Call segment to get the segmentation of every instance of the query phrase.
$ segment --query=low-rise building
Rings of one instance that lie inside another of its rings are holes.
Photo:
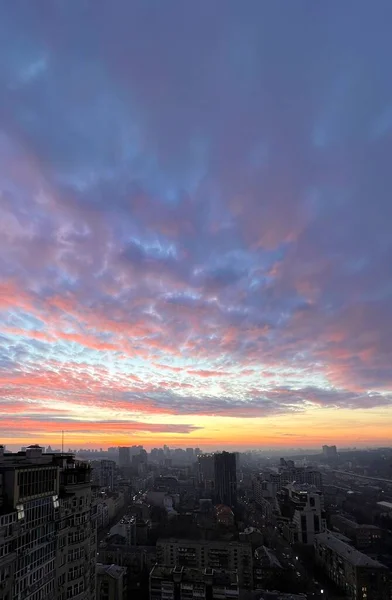
[[[238,578],[236,573],[222,569],[214,569],[207,567],[203,569],[197,569],[183,566],[171,567],[157,565],[153,567],[150,576],[150,600],[190,600],[193,598],[200,600],[236,600],[239,596]]]
[[[126,568],[114,564],[108,565],[100,563],[97,563],[97,589],[96,600],[126,600],[127,596],[126,575]]]
[[[208,567],[216,569],[223,569],[231,571],[238,571],[239,587],[250,589],[253,584],[253,558],[252,547],[250,543],[215,541],[182,539],[172,538],[160,539],[157,542],[157,558],[159,564],[172,567],[179,566],[201,569]]]
[[[388,570],[384,565],[368,556],[337,538],[328,531],[315,536],[315,551],[316,561],[321,565],[328,576],[351,600],[390,600],[390,578]]]

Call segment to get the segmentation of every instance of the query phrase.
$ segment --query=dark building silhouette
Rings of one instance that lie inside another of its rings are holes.
[[[215,494],[216,502],[231,507],[235,505],[237,496],[236,471],[236,457],[235,453],[223,452],[214,454]]]

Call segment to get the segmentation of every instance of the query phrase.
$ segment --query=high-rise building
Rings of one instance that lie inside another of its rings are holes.
[[[222,504],[232,507],[236,504],[237,494],[236,485],[237,487],[236,468],[236,454],[227,452],[215,453],[214,459],[215,498],[216,502]]]
[[[232,572],[222,569],[214,569],[210,568],[200,569],[196,569],[184,567],[170,567],[155,565],[150,574],[150,600],[190,600],[193,598],[199,600],[236,600],[239,596],[238,578],[236,572]]]
[[[253,556],[251,544],[246,542],[237,542],[215,541],[180,539],[172,538],[160,539],[157,542],[157,556],[158,564],[170,567],[187,567],[197,569],[203,569],[207,567],[215,569],[225,569],[231,572],[237,572],[240,588],[251,588],[253,584]]]
[[[186,455],[189,461],[192,462],[193,462],[194,458],[194,449],[192,448],[186,448]]]
[[[131,465],[130,448],[128,447],[120,447],[118,448],[119,454],[119,464],[120,468],[123,467],[128,467]]]
[[[206,490],[213,490],[215,483],[215,461],[214,454],[203,454],[198,456],[199,483]]]
[[[325,458],[327,458],[332,459],[337,457],[337,449],[336,445],[329,446],[327,445],[323,445],[322,447],[322,451]]]
[[[2,600],[20,599],[27,600],[91,600],[95,599],[96,527],[91,494],[91,469],[87,463],[76,461],[72,455],[43,453],[39,446],[33,445],[18,453],[7,453],[0,445],[0,596]]]

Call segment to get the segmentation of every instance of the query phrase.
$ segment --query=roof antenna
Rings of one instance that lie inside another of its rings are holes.
[[[62,455],[64,452],[64,430],[62,430]]]

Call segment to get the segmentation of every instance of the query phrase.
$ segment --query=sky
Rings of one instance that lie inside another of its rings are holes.
[[[16,0],[0,3],[0,441],[10,447],[28,443],[59,446],[63,429],[66,447],[129,445],[217,448],[318,447],[327,442],[343,446],[390,445],[392,433],[392,50],[391,1],[332,0],[328,2],[239,0],[114,0]]]

